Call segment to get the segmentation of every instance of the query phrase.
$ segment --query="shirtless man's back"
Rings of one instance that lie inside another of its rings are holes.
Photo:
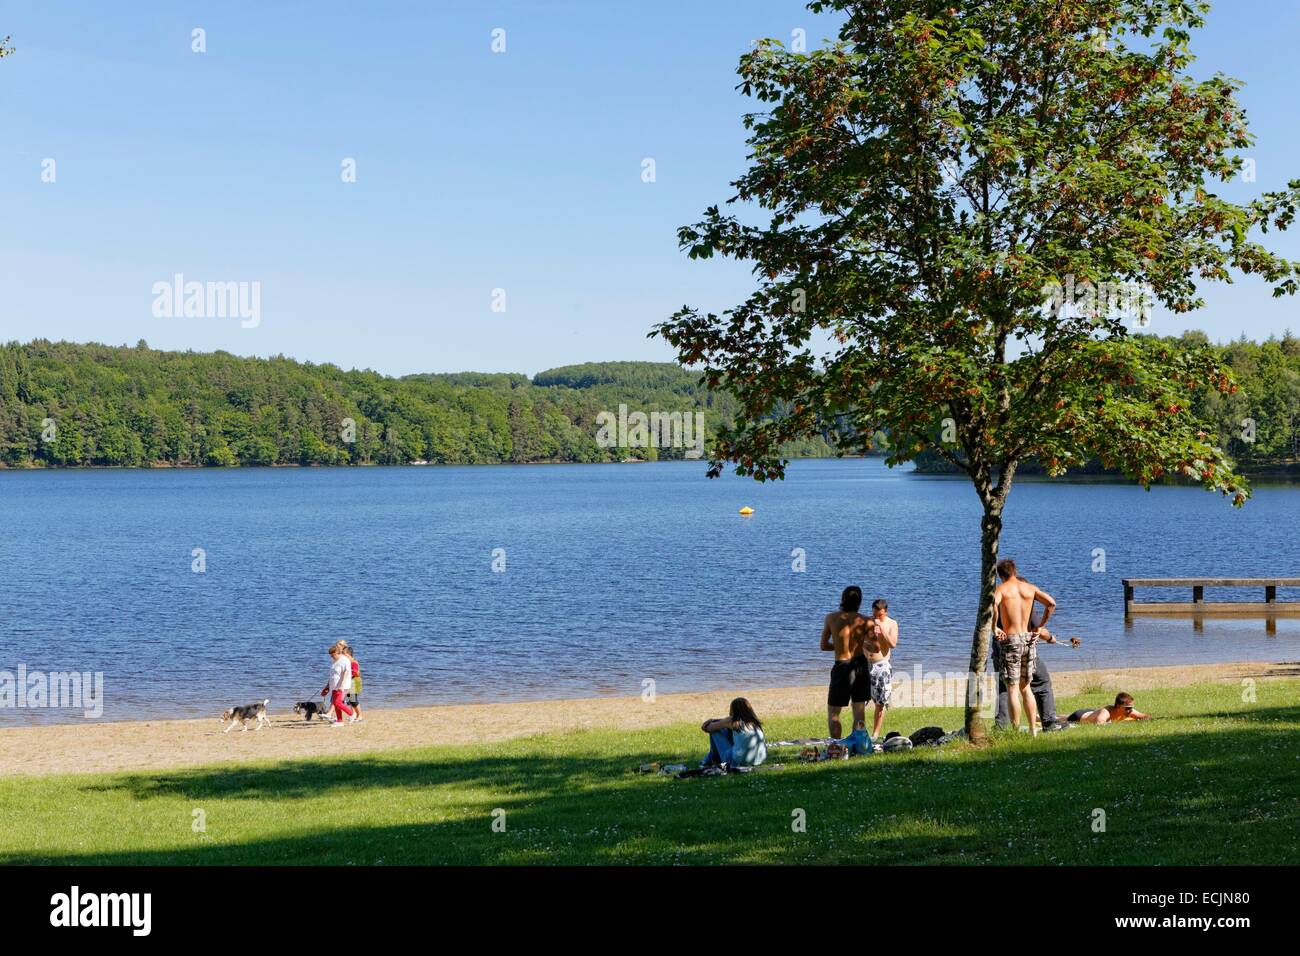
[[[825,616],[820,645],[822,650],[833,652],[835,660],[831,673],[828,697],[828,730],[831,737],[840,738],[842,734],[840,714],[844,706],[852,704],[855,730],[865,727],[865,703],[870,694],[869,664],[862,648],[872,630],[872,623],[859,613],[862,599],[861,589],[852,585],[843,592],[840,609]]]
[[[1040,731],[1035,699],[1029,687],[1036,670],[1036,644],[1040,630],[1047,634],[1045,627],[1056,606],[1054,598],[1018,576],[1015,562],[1009,558],[998,562],[997,573],[1002,580],[994,590],[995,621],[994,628],[996,638],[1002,645],[1002,675],[1007,687],[1011,726],[1018,727],[1023,703],[1032,733],[1036,735]],[[1035,601],[1043,605],[1044,613],[1036,628],[1031,626]]]
[[[830,646],[823,646],[823,650],[833,651],[836,662],[846,662],[864,653],[864,645],[868,640],[870,624],[858,611],[848,612],[840,610],[826,615],[824,626],[824,631]]]

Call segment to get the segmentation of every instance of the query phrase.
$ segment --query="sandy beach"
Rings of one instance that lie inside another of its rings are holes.
[[[0,764],[8,775],[38,776],[55,774],[165,769],[216,764],[354,754],[424,746],[469,744],[600,727],[637,729],[698,720],[724,711],[727,700],[736,695],[748,696],[762,716],[798,715],[823,712],[826,689],[821,686],[749,688],[658,695],[652,702],[630,697],[435,706],[366,711],[366,720],[334,731],[319,720],[307,722],[272,703],[270,725],[262,730],[226,732],[216,718],[47,725],[0,730]],[[1241,663],[1067,671],[1052,675],[1058,697],[1100,687],[1109,693],[1212,682],[1300,678],[1300,663],[1245,662]],[[896,683],[895,706],[936,705],[962,700],[964,681],[928,681],[919,688],[915,682]]]

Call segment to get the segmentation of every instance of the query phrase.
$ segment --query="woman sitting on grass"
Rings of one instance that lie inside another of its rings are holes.
[[[747,698],[736,698],[731,703],[729,717],[706,720],[700,728],[710,736],[710,750],[702,762],[701,767],[721,766],[726,767],[752,767],[760,765],[766,758],[766,747],[761,723]]]

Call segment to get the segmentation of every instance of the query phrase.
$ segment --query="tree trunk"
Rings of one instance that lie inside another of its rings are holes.
[[[1002,524],[1001,514],[1002,508],[1000,502],[986,500],[984,516],[981,523],[981,570],[979,608],[973,637],[967,687],[965,725],[968,741],[974,744],[981,744],[987,740],[985,721],[981,715],[985,708],[996,701],[996,691],[992,702],[987,700],[983,680],[990,648],[994,614],[993,595],[996,584],[996,568]]]

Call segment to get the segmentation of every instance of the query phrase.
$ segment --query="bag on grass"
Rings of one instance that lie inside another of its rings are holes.
[[[914,746],[919,746],[929,744],[933,744],[945,735],[942,727],[932,726],[927,726],[919,729],[911,734],[909,738]]]

